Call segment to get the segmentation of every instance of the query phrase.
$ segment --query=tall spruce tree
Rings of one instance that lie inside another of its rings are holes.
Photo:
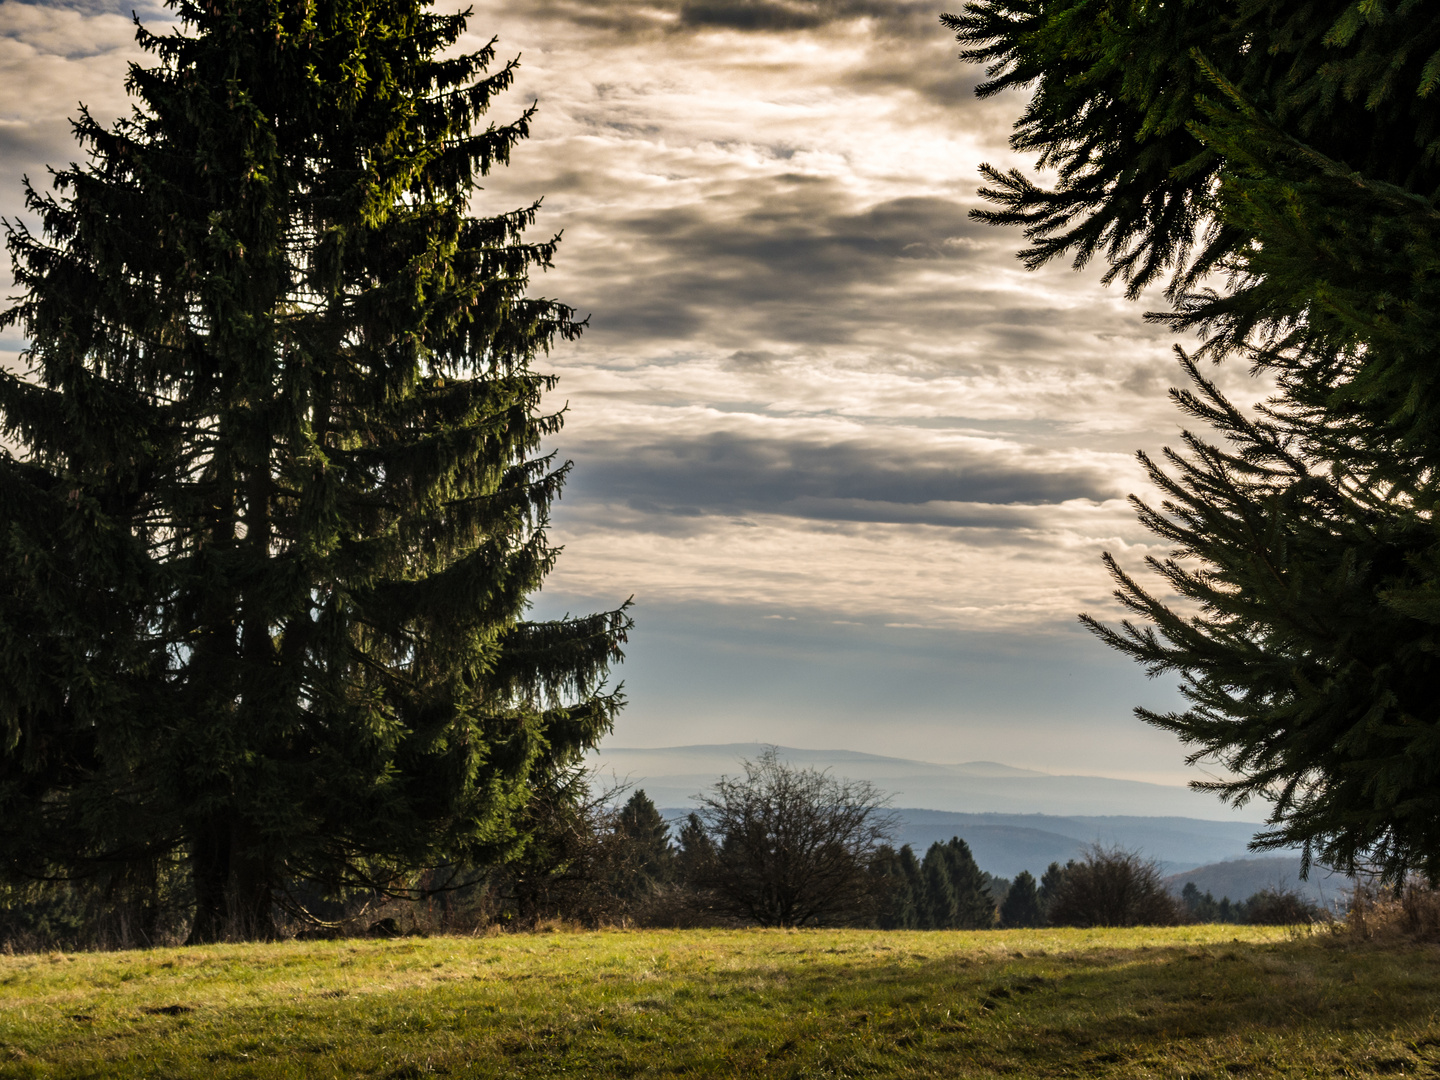
[[[995,906],[985,886],[983,877],[965,841],[953,836],[950,842],[934,842],[928,850],[922,863],[924,886],[924,917],[920,925],[927,929],[974,929],[990,927],[994,923]]]
[[[995,917],[995,904],[986,885],[986,881],[967,843],[958,837],[953,838],[942,847],[941,852],[957,896],[956,928],[977,929],[991,927]]]
[[[960,903],[955,884],[951,877],[949,862],[944,856],[944,845],[937,841],[928,850],[922,862],[922,872],[924,884],[923,905],[919,925],[925,929],[950,929],[957,925]]]
[[[906,844],[897,851],[886,844],[877,851],[872,870],[879,882],[880,904],[877,921],[880,929],[914,929],[920,927],[924,920],[925,883],[921,866],[910,845]]]
[[[626,856],[622,863],[625,879],[616,886],[628,895],[639,896],[659,885],[667,883],[675,876],[676,852],[671,840],[670,827],[646,793],[641,789],[635,791],[620,810],[615,823],[616,831],[625,841]]]
[[[1424,3],[1278,0],[1136,4],[1115,0],[974,0],[960,16],[945,16],[971,59],[992,65],[981,94],[1030,85],[1035,93],[1011,140],[1057,170],[1054,188],[1041,188],[1019,172],[986,171],[998,208],[980,216],[1026,229],[1028,266],[1068,253],[1080,265],[1099,255],[1134,294],[1168,274],[1171,309],[1150,316],[1204,336],[1203,355],[1237,355],[1276,374],[1280,392],[1256,420],[1236,409],[1182,356],[1190,387],[1173,392],[1180,409],[1219,432],[1222,441],[1186,432],[1186,452],[1144,462],[1166,498],[1159,508],[1137,505],[1143,522],[1174,546],[1175,558],[1150,564],[1188,606],[1169,605],[1112,562],[1121,601],[1145,623],[1090,627],[1156,673],[1179,673],[1189,710],[1139,714],[1196,747],[1191,760],[1218,760],[1237,778],[1202,785],[1237,803],[1259,796],[1274,803],[1260,847],[1294,844],[1347,872],[1368,864],[1395,879],[1413,869],[1440,876],[1440,708],[1435,702],[1440,552],[1435,530],[1440,454],[1440,378],[1435,329],[1440,238],[1440,12]]]
[[[1066,875],[1074,869],[1077,863],[1072,859],[1062,866],[1058,861],[1052,861],[1042,875],[1037,890],[1037,897],[1045,923],[1049,921],[1049,908],[1063,888]]]
[[[999,909],[1000,924],[1006,928],[1027,927],[1036,927],[1043,925],[1044,917],[1035,880],[1030,871],[1021,871],[1015,878]]]
[[[17,877],[112,875],[176,864],[194,883],[193,941],[266,934],[291,882],[401,890],[417,868],[504,859],[525,841],[512,822],[536,775],[561,769],[608,730],[620,699],[603,684],[629,621],[622,610],[546,623],[525,622],[524,610],[557,556],[545,539],[546,514],[569,468],[538,452],[561,418],[540,408],[553,379],[530,369],[533,357],[582,328],[565,304],[525,296],[529,274],[550,264],[556,242],[524,239],[537,207],[472,217],[478,183],[527,133],[529,111],[504,124],[482,119],[515,72],[486,48],[451,56],[467,18],[433,14],[421,0],[178,0],[176,32],[137,36],[156,63],[129,72],[135,111],[107,129],[82,112],[75,129],[89,161],[54,174],[55,196],[26,189],[41,235],[12,223],[8,240],[22,297],[2,318],[29,338],[27,375],[0,374],[0,419],[15,450],[0,458],[0,820],[0,868]]]

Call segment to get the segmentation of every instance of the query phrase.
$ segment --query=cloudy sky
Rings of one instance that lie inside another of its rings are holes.
[[[553,524],[566,552],[537,606],[546,615],[613,605],[634,594],[637,625],[622,674],[631,703],[612,738],[618,746],[764,741],[948,761],[991,759],[1031,768],[1179,782],[1191,777],[1178,744],[1133,720],[1131,707],[1175,702],[1174,685],[1151,681],[1077,628],[1075,613],[1116,614],[1099,553],[1109,549],[1132,567],[1153,552],[1124,499],[1147,490],[1132,453],[1175,442],[1179,424],[1164,395],[1175,376],[1168,334],[1142,320],[1145,307],[1062,265],[1027,274],[1013,258],[1019,235],[973,223],[979,163],[1029,166],[1005,141],[1023,97],[974,98],[979,72],[961,62],[931,0],[477,0],[471,30],[523,61],[516,89],[495,107],[501,119],[538,100],[538,119],[510,169],[492,176],[477,209],[498,212],[544,196],[539,230],[564,232],[558,266],[534,285],[591,315],[588,333],[548,358],[570,413],[559,447],[577,466]],[[127,3],[23,3],[0,1],[0,214],[20,214],[19,177],[76,157],[67,122],[80,101],[108,117],[125,107],[121,78],[135,53]],[[1243,370],[1220,370],[1222,386],[1251,397]],[[141,18],[162,24],[164,10],[143,6]]]

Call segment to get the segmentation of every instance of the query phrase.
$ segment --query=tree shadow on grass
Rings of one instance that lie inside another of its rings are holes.
[[[1035,1075],[1129,1075],[1136,1067],[1168,1065],[1218,1076],[1264,1074],[1281,1060],[1362,1075],[1387,1075],[1440,1059],[1440,1026],[1435,1023],[1434,1001],[1440,1000],[1440,952],[1355,948],[1318,938],[1269,944],[1185,945],[994,958],[964,950],[945,957],[858,957],[846,966],[812,969],[743,966],[709,974],[711,1008],[697,1011],[676,1000],[673,1020],[690,1029],[722,1025],[744,1034],[734,1048],[784,1044],[802,1059],[849,1038],[849,1064],[877,1075],[964,1064],[957,1076],[1026,1072]],[[757,1073],[765,1073],[770,1062],[757,1056]]]
[[[1361,1075],[1409,1072],[1422,1062],[1440,1064],[1440,1028],[1433,1003],[1440,998],[1440,950],[1355,947],[1316,938],[1271,944],[1187,945],[977,961],[961,955],[855,974],[876,1007],[912,1005],[905,1019],[910,1043],[924,1042],[933,1053],[952,1048],[982,1072],[1028,1069],[1040,1074],[1125,1072],[1127,1064],[1206,1063],[1221,1076],[1268,1071],[1267,1048]],[[948,1005],[946,1012],[913,1008],[924,999]]]

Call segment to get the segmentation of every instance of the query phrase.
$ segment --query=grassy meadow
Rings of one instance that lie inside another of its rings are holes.
[[[0,1077],[622,1077],[683,1075],[755,1077],[1342,1077],[1440,1074],[1440,947],[1355,944],[1322,932],[1300,938],[1272,928],[1193,926],[1167,929],[950,932],[798,931],[617,931],[241,945],[136,952],[0,956]]]

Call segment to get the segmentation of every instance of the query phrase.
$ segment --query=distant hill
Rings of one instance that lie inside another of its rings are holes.
[[[1243,900],[1264,889],[1293,890],[1315,902],[1330,906],[1337,900],[1343,900],[1354,886],[1350,879],[1319,867],[1312,867],[1308,881],[1301,881],[1299,876],[1301,864],[1299,856],[1288,856],[1238,859],[1220,862],[1172,874],[1165,879],[1166,885],[1177,897],[1186,883],[1193,881],[1202,893],[1209,892],[1218,900],[1226,896],[1233,901]]]
[[[1026,868],[1038,877],[1050,862],[1079,858],[1088,845],[1119,846],[1157,860],[1165,872],[1175,873],[1206,865],[1244,859],[1258,823],[1245,814],[1231,814],[1211,797],[1180,787],[1094,777],[1058,776],[987,761],[952,764],[922,762],[842,750],[812,750],[776,747],[782,759],[797,766],[830,769],[835,776],[866,780],[892,795],[901,822],[896,839],[922,853],[931,843],[959,835],[971,846],[982,869],[1007,878]],[[612,777],[642,789],[672,820],[685,816],[696,794],[710,787],[720,775],[742,773],[741,760],[756,758],[767,747],[752,743],[645,749],[604,747],[590,758],[604,780]]]
[[[1211,821],[1179,817],[1108,816],[1060,816],[1040,814],[965,814],[909,808],[898,810],[903,822],[896,839],[921,853],[932,843],[958,835],[970,845],[981,868],[1007,878],[1028,868],[1037,878],[1050,863],[1081,857],[1086,846],[1097,844],[1137,851],[1160,862],[1162,871],[1176,872],[1205,864],[1243,857],[1256,828],[1252,823]]]
[[[1005,815],[942,815],[932,810],[900,810],[904,823],[896,836],[897,844],[909,843],[920,858],[932,843],[944,842],[957,835],[967,842],[982,869],[1002,877],[1011,878],[1020,871],[1028,869],[1038,878],[1050,863],[1081,857],[1087,841],[1032,825],[1021,826],[979,819],[988,818],[1004,819]]]
[[[829,769],[838,776],[871,781],[893,796],[893,804],[957,813],[993,814],[1169,817],[1255,824],[1262,820],[1254,806],[1238,813],[1224,806],[1213,797],[1182,787],[1090,776],[1061,776],[985,761],[954,764],[930,763],[843,750],[820,750],[777,747],[782,759],[797,766]],[[658,806],[689,806],[695,794],[712,785],[721,774],[739,774],[741,758],[756,758],[766,747],[758,742],[647,749],[603,746],[589,757],[603,777],[613,776],[643,788]]]
[[[930,845],[958,836],[968,843],[981,869],[1008,878],[1026,869],[1038,878],[1050,863],[1081,858],[1089,845],[1118,846],[1156,859],[1164,873],[1177,873],[1220,860],[1242,857],[1255,828],[1250,824],[1179,818],[1053,816],[1049,815],[964,814],[924,809],[897,808],[900,823],[895,836],[896,845],[909,843],[920,857]],[[666,819],[678,824],[689,811],[685,808],[669,807],[661,810]]]

